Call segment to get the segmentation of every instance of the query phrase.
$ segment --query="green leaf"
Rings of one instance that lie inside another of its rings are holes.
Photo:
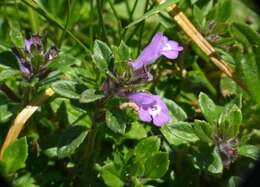
[[[106,124],[110,130],[111,128],[111,130],[116,133],[123,134],[125,133],[126,125],[125,123],[121,122],[119,122],[117,118],[112,113],[108,111],[106,111]]]
[[[51,86],[54,91],[61,96],[72,99],[77,99],[79,98],[79,94],[76,93],[75,82],[67,80],[59,80],[61,81],[54,82]]]
[[[223,109],[221,108],[223,107],[218,106],[205,94],[201,92],[199,96],[199,103],[202,113],[208,122],[212,124],[217,124],[219,116]]]
[[[245,54],[240,61],[237,61],[238,65],[240,68],[240,73],[245,82],[249,92],[253,99],[256,103],[260,104],[260,79],[258,78],[259,74],[259,73],[257,70],[256,62],[253,57],[252,54]]]
[[[165,2],[157,6],[151,10],[147,12],[141,17],[137,19],[125,27],[126,29],[135,25],[151,16],[158,13],[167,8],[173,4],[178,2],[181,0],[166,0]]]
[[[194,132],[191,125],[189,123],[183,122],[176,122],[178,123],[173,123],[165,125],[164,126],[160,128],[160,130],[165,138],[166,138],[168,142],[172,145],[178,146],[182,144],[188,144],[191,142],[195,142],[199,140],[199,139]]]
[[[37,187],[39,186],[35,184],[36,181],[35,180],[29,173],[27,174],[26,174],[16,179],[15,180],[12,184],[13,187]]]
[[[95,94],[96,91],[93,89],[88,89],[86,90],[82,93],[81,92],[80,98],[80,102],[83,103],[88,103],[93,102],[97,100],[101,99],[105,96],[101,94]]]
[[[143,160],[133,160],[135,161],[131,162],[129,170],[132,175],[137,176],[143,176],[145,171],[145,164]]]
[[[69,99],[65,98],[56,98],[50,103],[51,109],[52,107],[53,112],[57,113],[58,120],[62,123],[67,124],[65,123],[76,125],[83,125],[87,127],[88,128],[90,128],[92,124],[92,120],[91,120],[89,115],[87,115],[85,110],[75,105],[72,104],[75,102],[71,102]],[[84,115],[84,116],[81,115],[85,114]]]
[[[107,44],[99,40],[95,40],[94,47],[93,55],[93,59],[97,68],[102,72],[106,72],[108,69],[110,63],[112,62],[113,56],[111,49],[107,46]]]
[[[127,63],[129,59],[130,55],[130,48],[126,45],[124,41],[122,40],[119,46],[120,47],[113,46],[113,52],[115,59],[114,65],[116,69],[116,71],[118,74],[122,74],[124,72],[128,65]]]
[[[220,22],[224,22],[228,20],[230,18],[232,9],[232,4],[230,0],[222,0],[218,2],[216,6],[215,12],[215,16],[214,16],[216,20],[216,21]]]
[[[202,10],[198,7],[195,5],[194,4],[193,11],[193,17],[196,23],[200,28],[204,28],[206,23],[206,19],[205,15],[204,15]]]
[[[69,156],[75,153],[76,150],[84,140],[87,135],[88,132],[86,128],[82,126],[78,125],[76,126],[72,126],[67,129],[61,137],[58,144],[58,148],[57,152],[58,158],[64,158]]]
[[[206,17],[209,13],[211,10],[213,6],[213,0],[209,0],[207,4],[204,6],[203,7],[201,11],[202,11],[204,16]]]
[[[192,153],[192,157],[191,158],[193,162],[194,167],[201,170],[206,171],[213,174],[221,174],[223,171],[223,166],[222,161],[220,156],[217,152],[217,150],[207,146],[200,146],[198,151]]]
[[[58,154],[58,147],[51,147],[46,149],[42,152],[46,155],[46,156],[50,158],[54,158],[58,156],[57,152]]]
[[[256,59],[259,60],[260,56],[259,51],[260,53],[260,34],[258,33],[247,25],[235,22],[235,23],[232,24],[231,28],[236,29],[239,34],[236,38],[236,39],[244,44],[248,47],[249,46],[251,46],[255,55],[256,55]],[[244,37],[244,40],[241,40],[241,35],[245,36]],[[248,41],[245,41],[245,37],[246,39]],[[257,67],[260,68],[260,65]]]
[[[9,69],[16,70],[18,75],[19,74],[20,74],[19,66],[16,58],[14,54],[10,51],[3,51],[1,52],[0,53],[0,68],[7,69]],[[14,62],[12,63],[9,62]]]
[[[187,119],[187,115],[183,109],[177,104],[173,101],[168,99],[164,99],[164,100],[168,107],[171,117],[173,121],[174,122],[181,121],[185,121]]]
[[[17,170],[25,167],[25,162],[28,156],[28,147],[26,137],[24,137],[17,140],[8,146],[3,155],[3,157],[1,161],[2,172],[5,174],[8,174],[17,171]]]
[[[235,105],[229,106],[231,105],[227,105],[224,109],[219,118],[219,126],[221,131],[224,136],[224,134],[228,137],[232,138],[237,136],[239,132],[239,128],[241,124],[242,120],[242,113],[240,109]]]
[[[240,185],[241,183],[242,182],[240,177],[236,176],[231,176],[228,181],[227,187],[236,187]]]
[[[239,27],[238,29],[234,23],[229,27],[229,32],[233,39],[237,41],[242,43],[246,47],[250,48],[251,46],[251,45],[248,39],[239,29]]]
[[[195,121],[192,126],[194,130],[194,132],[200,140],[206,143],[212,143],[212,141],[213,127],[208,123],[204,121],[196,120]]]
[[[231,65],[231,66],[236,64],[235,60],[231,54],[225,50],[221,48],[215,47],[216,51],[224,61],[225,61],[229,64]]]
[[[101,175],[106,185],[110,187],[120,187],[124,186],[124,182],[117,176],[111,172],[107,170],[103,170]]]
[[[160,145],[160,140],[159,138],[155,136],[151,136],[151,137],[146,138],[142,140],[135,146],[134,153],[138,159],[139,160],[145,159],[146,158],[154,152],[155,152],[159,151]]]
[[[239,95],[232,99],[228,104],[229,105],[235,105],[239,107],[241,109],[242,108],[243,96],[244,95],[240,94]]]
[[[192,5],[197,3],[199,1],[197,0],[191,0],[191,3]]]
[[[12,116],[13,114],[9,109],[8,105],[7,104],[3,104],[3,106],[1,103],[0,108],[0,124],[3,123],[7,122]]]
[[[254,6],[254,3],[249,1],[243,1],[231,0],[232,4],[232,12],[231,19],[237,21],[242,22],[240,23],[245,23],[248,19],[249,17],[250,23],[250,27],[256,30],[258,30],[260,25],[260,18],[257,12],[255,11],[258,9],[255,9],[251,6]]]
[[[224,97],[228,97],[232,95],[236,95],[238,92],[238,87],[237,85],[233,80],[226,76],[222,76],[220,83],[220,87],[221,93]]]
[[[11,28],[10,26],[11,30],[9,34],[10,36],[10,38],[11,40],[16,47],[20,48],[24,48],[24,39],[20,29],[20,27],[18,23],[19,22],[10,22]]]
[[[254,159],[255,160],[259,159],[260,153],[260,148],[258,146],[252,145],[241,145],[243,146],[239,146],[237,150],[239,155],[242,156]]]
[[[132,123],[131,124],[130,130],[125,134],[125,138],[126,137],[130,139],[135,139],[139,140],[143,138],[147,137],[147,131],[149,130],[145,129],[144,125],[136,121]]]
[[[48,64],[48,68],[54,69],[55,70],[57,69],[61,72],[65,72],[70,70],[71,69],[71,65],[77,66],[76,65],[80,66],[81,65],[81,61],[80,59],[73,56],[69,54],[65,54],[65,52],[61,51],[63,52],[60,52],[58,56],[51,61],[52,62]]]
[[[118,50],[119,48],[119,52],[120,60],[126,64],[128,63],[125,63],[129,60],[130,52],[130,48],[126,45],[124,41],[122,40],[120,43]]]
[[[158,152],[154,153],[150,156],[148,158],[145,163],[145,172],[144,176],[153,179],[160,178],[164,176],[164,175],[167,171],[169,167],[169,157],[168,153],[164,152]]]
[[[5,80],[10,79],[14,77],[20,73],[19,71],[9,68],[5,69],[3,69],[0,73],[0,82],[5,81]]]
[[[223,172],[223,166],[221,158],[216,149],[214,149],[212,156],[213,156],[213,160],[211,164],[209,165],[208,170],[211,173],[215,174],[219,174]]]
[[[247,53],[237,59],[237,65],[239,69],[239,73],[242,77],[243,78],[250,93],[252,97],[255,101],[256,103],[260,104],[260,64],[258,63],[260,60],[260,35],[248,26],[243,24],[237,23],[233,23],[231,27],[231,33],[237,40],[245,45],[245,49],[247,50]]]

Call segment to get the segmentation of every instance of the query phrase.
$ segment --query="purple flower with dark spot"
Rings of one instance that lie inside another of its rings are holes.
[[[179,52],[183,50],[183,47],[182,47],[175,41],[170,40],[160,32],[159,32],[157,33],[156,33],[152,39],[152,40],[149,45],[144,48],[144,49],[135,61],[129,60],[128,64],[132,67],[135,71],[144,67],[145,66],[153,63],[162,55],[170,59],[175,59],[179,56]]]
[[[139,108],[138,114],[141,121],[148,122],[153,122],[154,126],[161,127],[170,121],[170,118],[167,106],[165,104],[160,96],[142,92],[134,92],[136,93],[131,93],[127,95],[127,98],[131,101],[137,104]]]
[[[34,77],[32,76],[38,76],[39,78],[43,78],[47,75],[48,71],[47,66],[51,60],[57,56],[59,51],[56,47],[51,47],[46,53],[44,50],[42,39],[40,35],[36,34],[31,37],[32,38],[25,39],[25,44],[24,49],[16,48],[17,47],[12,48],[12,50],[16,57],[19,64],[20,70],[22,74],[25,79],[30,80]]]

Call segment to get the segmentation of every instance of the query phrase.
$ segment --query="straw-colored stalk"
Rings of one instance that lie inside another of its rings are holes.
[[[35,100],[33,101],[28,105],[17,115],[12,124],[7,134],[3,144],[0,151],[0,159],[4,158],[3,157],[4,152],[9,145],[16,140],[24,126],[27,121],[40,106],[50,97],[55,93],[51,88],[47,88],[44,93]]]

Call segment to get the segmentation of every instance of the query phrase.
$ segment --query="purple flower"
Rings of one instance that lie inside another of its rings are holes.
[[[166,105],[163,101],[160,96],[142,92],[134,92],[136,93],[131,93],[127,95],[127,98],[131,101],[137,104],[139,108],[139,112],[138,112],[140,120],[146,122],[153,122],[154,126],[161,127],[170,121],[170,119],[168,109]]]
[[[183,47],[179,46],[179,44],[175,41],[170,40],[165,36],[161,33],[159,32],[157,33],[156,33],[152,39],[152,40],[149,45],[144,48],[144,49],[135,61],[129,60],[128,64],[135,70],[141,69],[142,68],[147,65],[154,63],[159,57],[163,55],[164,56],[170,59],[175,59],[178,57],[179,53],[179,52],[183,50]]]
[[[25,55],[23,51],[19,49],[14,47],[13,49],[12,47],[12,51],[16,57],[17,60],[19,65],[20,70],[24,78],[29,79],[32,75],[33,71],[31,63]]]
[[[40,50],[41,55],[43,52],[43,48],[42,39],[40,35],[36,34],[31,37],[32,38],[25,39],[25,51],[29,52],[27,53],[32,53],[32,50],[34,46],[39,52]]]
[[[12,50],[16,57],[19,64],[20,70],[22,74],[25,79],[29,80],[34,76],[38,76],[42,78],[47,75],[48,71],[47,70],[47,66],[51,60],[57,56],[59,51],[56,47],[51,47],[46,53],[44,50],[42,39],[40,35],[37,34],[28,39],[25,39],[25,44],[24,49],[16,48],[17,47],[12,48]]]

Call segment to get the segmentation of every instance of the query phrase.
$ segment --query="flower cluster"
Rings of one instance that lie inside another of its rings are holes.
[[[19,67],[21,72],[23,76],[26,80],[30,80],[34,77],[36,76],[40,78],[42,78],[46,76],[48,72],[47,67],[51,60],[57,56],[59,51],[56,47],[52,47],[47,51],[44,50],[42,39],[40,35],[37,34],[28,39],[25,39],[25,45],[23,49],[17,48],[16,47],[12,48],[12,51],[15,55],[19,64]]]
[[[129,100],[134,103],[138,106],[138,112],[140,120],[146,122],[152,122],[155,126],[160,127],[164,125],[169,122],[170,118],[168,109],[166,105],[160,96],[151,94],[150,93],[131,91],[128,90],[125,85],[133,85],[147,82],[153,80],[153,76],[148,70],[148,65],[153,63],[162,56],[164,56],[169,59],[176,59],[183,48],[175,41],[170,40],[165,36],[159,32],[154,35],[149,45],[148,44],[137,58],[136,60],[129,59],[128,64],[132,70],[132,75],[128,81],[117,81],[120,83],[113,83],[109,79],[105,81],[103,85],[102,90],[107,94],[111,91],[117,95],[123,97],[125,97]]]

